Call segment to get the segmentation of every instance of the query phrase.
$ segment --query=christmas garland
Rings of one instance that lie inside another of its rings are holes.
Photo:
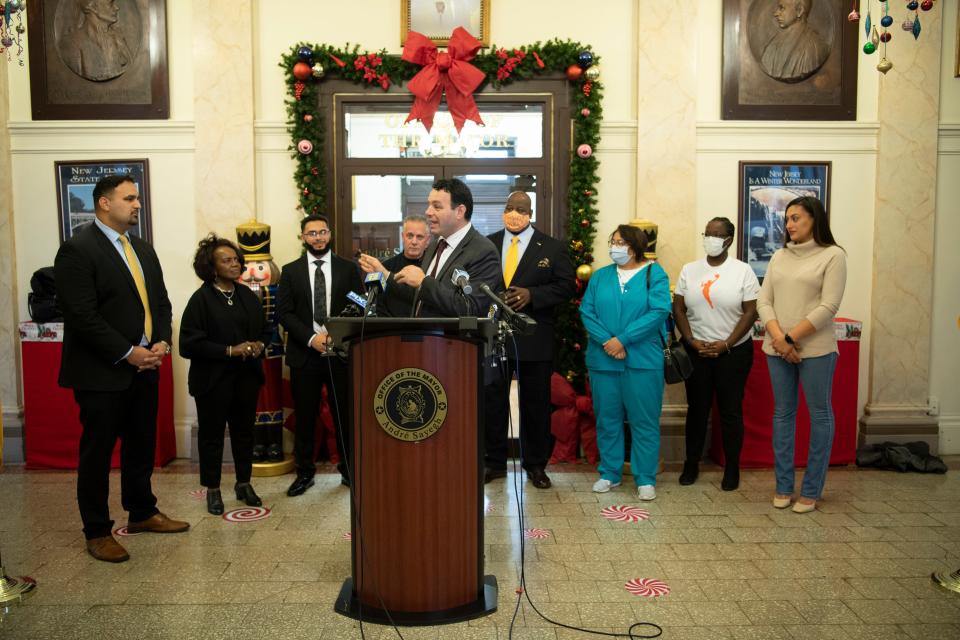
[[[600,139],[602,85],[599,81],[599,68],[591,51],[579,42],[553,40],[507,50],[496,46],[481,51],[470,63],[487,75],[477,94],[488,84],[498,89],[514,81],[561,72],[576,86],[571,105],[574,116],[573,145],[576,151],[571,154],[567,199],[568,213],[566,235],[570,256],[577,269],[577,293],[574,300],[558,309],[559,351],[555,360],[556,369],[582,393],[586,373],[584,359],[586,336],[577,311],[590,274],[597,213],[598,161],[592,153]],[[323,118],[317,117],[319,83],[332,76],[385,90],[408,81],[422,68],[384,51],[368,52],[357,46],[341,48],[301,42],[283,56],[280,65],[285,71],[288,93],[286,104],[293,157],[297,161],[294,179],[299,191],[299,208],[304,214],[327,211],[327,195],[324,156],[325,133]]]

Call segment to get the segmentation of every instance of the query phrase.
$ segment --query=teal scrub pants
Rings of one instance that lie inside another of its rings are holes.
[[[617,484],[621,481],[624,459],[624,419],[628,419],[631,430],[631,468],[636,485],[655,485],[659,459],[660,437],[660,418],[664,385],[663,369],[654,370],[626,368],[623,372],[595,370],[589,371],[593,405],[596,418],[597,442],[600,455],[599,473],[601,478]]]

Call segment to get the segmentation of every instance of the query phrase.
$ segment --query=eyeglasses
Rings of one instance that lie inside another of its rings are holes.
[[[622,240],[610,240],[612,241],[608,241],[608,247],[624,247],[629,246],[627,242]]]
[[[324,237],[329,236],[330,232],[327,228],[319,231],[314,230],[302,232],[302,235],[305,237],[314,239],[320,237]]]

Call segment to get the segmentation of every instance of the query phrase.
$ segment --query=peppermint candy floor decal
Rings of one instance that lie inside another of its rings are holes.
[[[634,523],[643,520],[649,519],[649,511],[638,507],[623,505],[614,505],[606,507],[601,511],[601,515],[605,518],[612,521]]]
[[[670,587],[664,582],[659,580],[647,578],[636,578],[625,583],[625,589],[629,592],[637,596],[650,597],[659,597],[670,593]]]
[[[549,530],[541,528],[532,528],[524,530],[524,537],[527,539],[546,539],[552,536]]]
[[[262,507],[242,507],[224,513],[222,517],[225,521],[233,523],[239,523],[256,521],[266,519],[272,511],[268,508]]]
[[[128,527],[124,526],[117,529],[113,532],[115,536],[126,537],[132,536],[141,535],[141,533],[129,533]]]
[[[205,499],[207,492],[206,488],[192,490],[187,494],[191,497],[198,500],[202,500]]]

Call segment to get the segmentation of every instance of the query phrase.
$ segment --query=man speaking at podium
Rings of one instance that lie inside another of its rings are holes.
[[[386,296],[397,295],[395,284],[406,285],[417,290],[412,314],[421,317],[437,317],[486,316],[490,300],[479,288],[479,283],[485,283],[494,291],[503,291],[503,284],[499,253],[493,243],[474,228],[470,222],[473,210],[472,191],[461,181],[455,178],[438,180],[432,185],[425,214],[435,239],[425,251],[420,266],[409,265],[394,273],[386,273],[381,263],[370,255],[360,255],[359,264],[366,273],[381,271],[387,278]],[[465,294],[454,275],[464,271],[472,287],[471,293]]]

